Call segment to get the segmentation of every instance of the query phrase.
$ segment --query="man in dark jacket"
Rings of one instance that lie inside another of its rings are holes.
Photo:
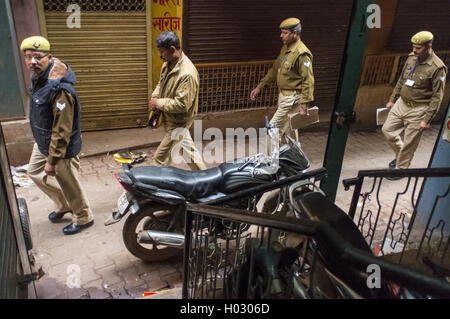
[[[74,86],[76,80],[75,75],[70,66],[53,57],[50,51],[50,43],[44,37],[35,36],[22,40],[21,49],[24,54],[25,63],[32,73],[32,82],[30,90],[30,124],[35,141],[33,151],[30,159],[28,173],[37,186],[55,203],[55,210],[48,215],[50,222],[59,222],[67,212],[73,214],[72,223],[63,228],[63,233],[67,235],[74,234],[93,225],[94,220],[87,197],[81,185],[78,175],[80,164],[78,156],[82,143],[81,139],[80,120],[81,107]]]

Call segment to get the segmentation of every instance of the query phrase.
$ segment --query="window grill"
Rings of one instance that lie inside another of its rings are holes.
[[[196,64],[200,78],[199,107],[199,113],[218,112],[245,109],[271,107],[277,105],[278,91],[275,83],[271,84],[262,91],[255,101],[250,101],[250,93],[269,70],[274,61],[253,61],[250,62],[212,63]]]
[[[408,57],[408,54],[392,54],[388,55],[374,55],[366,56],[363,71],[361,78],[361,86],[368,86],[382,84],[393,84],[395,85],[400,75],[404,65]],[[437,55],[448,67],[450,64],[450,51],[441,51],[436,53]],[[447,77],[447,81],[449,81],[449,77]]]
[[[57,11],[66,11],[69,5],[74,4],[78,5],[82,11],[145,11],[146,7],[145,5],[146,1],[144,0],[76,0],[78,1],[70,0],[44,0],[44,8],[46,12]]]

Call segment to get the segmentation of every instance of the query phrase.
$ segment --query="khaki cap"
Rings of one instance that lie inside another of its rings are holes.
[[[48,40],[43,37],[39,36],[33,36],[27,38],[23,40],[21,45],[20,48],[21,51],[31,50],[38,51],[49,52],[50,50],[50,44]]]
[[[298,25],[301,22],[300,19],[296,18],[290,18],[283,20],[280,25],[280,28],[283,29],[291,29]]]
[[[411,38],[411,42],[414,44],[418,45],[422,45],[432,40],[433,40],[433,35],[431,32],[427,31],[422,31],[417,33]]]

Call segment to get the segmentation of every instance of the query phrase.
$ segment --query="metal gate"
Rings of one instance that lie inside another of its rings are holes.
[[[46,32],[52,47],[52,51],[55,56],[71,65],[77,77],[77,83],[75,87],[80,97],[82,108],[82,131],[136,127],[146,124],[149,85],[148,74],[149,55],[148,40],[146,0],[122,0],[108,1],[104,0],[88,1],[77,1],[77,7],[67,8],[73,1],[44,0],[44,5]],[[69,25],[75,21],[72,15],[77,13],[75,9],[79,10],[79,25]]]

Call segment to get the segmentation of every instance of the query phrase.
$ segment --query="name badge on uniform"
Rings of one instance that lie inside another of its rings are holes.
[[[414,83],[414,81],[409,79],[405,82],[405,84],[406,86],[413,87]]]

